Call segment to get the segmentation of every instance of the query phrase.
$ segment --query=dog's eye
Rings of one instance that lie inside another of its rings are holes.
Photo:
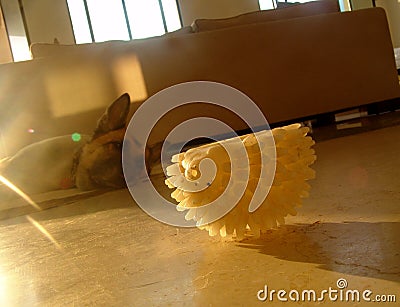
[[[112,143],[108,143],[110,144],[114,147],[118,149],[122,149],[122,143],[120,142],[110,142]]]

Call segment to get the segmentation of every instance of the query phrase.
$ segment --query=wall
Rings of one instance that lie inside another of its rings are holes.
[[[7,30],[9,37],[10,45],[13,55],[14,61],[20,61],[30,59],[29,47],[27,42],[26,35],[22,18],[19,7],[18,0],[1,0],[1,6]]]
[[[352,9],[355,10],[368,8],[373,7],[372,0],[352,0],[351,3]]]
[[[376,5],[384,8],[386,12],[388,20],[391,33],[392,40],[394,47],[399,48],[400,48],[400,2],[397,0],[376,0]]]
[[[244,13],[252,11],[259,10],[258,0],[189,0],[178,0],[180,7],[184,26],[191,25],[195,19],[206,18],[223,18],[230,17]]]
[[[8,38],[6,29],[1,8],[0,9],[0,64],[10,62],[12,61],[12,56]]]
[[[29,44],[38,42],[53,43],[56,37],[61,44],[74,44],[74,37],[67,4],[65,0],[0,0],[1,5],[8,34],[11,48],[13,55],[14,61],[22,61],[31,59],[29,48]],[[27,34],[25,31],[23,16],[25,17],[25,24],[27,28]],[[21,13],[20,4],[23,9],[23,15]]]
[[[31,43],[38,42],[42,42],[53,43],[55,38],[62,44],[74,44],[74,39],[73,32],[67,5],[66,0],[23,0],[22,2],[25,14],[30,40]]]

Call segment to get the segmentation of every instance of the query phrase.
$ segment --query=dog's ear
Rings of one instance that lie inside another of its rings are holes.
[[[94,132],[93,139],[94,139],[111,131],[120,129],[125,127],[127,118],[129,113],[130,105],[130,99],[129,94],[125,93],[116,100],[107,108],[105,112],[100,118],[97,123],[97,126]]]

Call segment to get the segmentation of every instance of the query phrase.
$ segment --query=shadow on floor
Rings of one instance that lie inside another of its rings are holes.
[[[11,216],[4,218],[0,221],[0,225],[13,225],[26,222],[25,215],[30,215],[39,221],[83,215],[121,208],[134,208],[138,209],[138,207],[130,195],[128,189],[121,189],[112,191],[96,191],[90,194],[79,196],[74,196],[48,201],[51,206],[41,211],[36,210],[34,207],[27,205],[14,211],[10,211]],[[38,204],[43,206],[43,203]]]
[[[54,191],[41,195],[44,199],[34,203],[43,210],[39,210],[22,199],[17,199],[16,205],[5,208],[1,208],[0,202],[0,224],[15,224],[20,222],[24,215],[36,215],[38,220],[43,220],[71,216],[91,213],[119,208],[134,207],[138,207],[127,188],[115,189],[107,189],[88,191],[80,191],[76,189],[70,190],[70,193],[57,195],[57,193],[63,191]],[[164,183],[165,177],[163,174],[157,174],[151,177],[152,182],[158,193],[170,202],[175,203],[175,200],[170,197],[171,191]]]
[[[318,264],[320,268],[341,273],[400,282],[400,222],[381,222],[377,223],[361,222],[348,222],[344,223],[323,223],[287,225],[278,230],[271,231],[258,239],[249,239],[238,244],[240,248],[255,249],[264,254],[288,261],[311,263]]]

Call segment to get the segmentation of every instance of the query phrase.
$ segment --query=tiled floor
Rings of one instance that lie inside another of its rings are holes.
[[[314,167],[318,177],[312,181],[311,195],[304,203],[297,216],[287,218],[287,225],[271,231],[259,239],[248,239],[242,242],[228,242],[209,237],[207,233],[196,229],[177,229],[157,222],[141,211],[133,201],[127,191],[121,190],[84,198],[63,206],[4,220],[0,224],[0,306],[115,305],[124,306],[251,306],[255,305],[286,306],[366,306],[366,302],[345,302],[339,298],[333,302],[326,293],[323,301],[290,303],[289,291],[294,290],[291,297],[304,290],[314,290],[319,297],[322,290],[337,289],[337,281],[343,277],[349,285],[344,290],[372,291],[370,299],[375,299],[377,295],[396,295],[397,303],[386,303],[385,306],[397,306],[400,293],[400,124],[338,138],[322,138],[315,146],[318,159]],[[289,302],[280,302],[276,295],[264,302],[257,300],[257,294],[266,284],[269,290],[286,290]]]

